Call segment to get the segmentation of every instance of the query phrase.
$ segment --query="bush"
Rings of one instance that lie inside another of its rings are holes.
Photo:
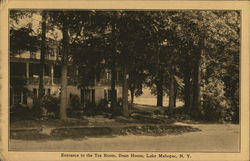
[[[118,116],[122,114],[122,98],[119,98],[116,103],[116,107],[113,109],[111,109],[110,105],[109,107],[110,102],[104,99],[100,100],[101,101],[97,104],[96,104],[92,102],[87,102],[84,107],[84,115],[90,116],[106,114],[109,113],[113,115],[114,116]]]
[[[101,108],[105,109],[108,109],[108,103],[109,103],[106,99],[102,99],[97,106],[99,109],[103,109]]]
[[[59,118],[60,107],[59,105],[60,101],[59,98],[56,97],[51,95],[45,95],[42,99],[40,103],[40,106],[46,109],[47,111],[47,116],[57,118]]]
[[[118,116],[122,115],[122,108],[123,102],[122,98],[118,98],[117,100],[115,110],[114,108],[112,113],[114,116]]]
[[[88,101],[84,106],[83,112],[84,110],[84,115],[91,116],[93,116],[99,114],[100,110],[99,112],[98,109],[95,103],[93,102]]]
[[[217,79],[211,79],[208,84],[204,85],[203,89],[202,102],[202,111],[204,116],[202,117],[207,121],[222,121],[225,119],[227,107],[228,107],[228,103],[226,98],[224,94],[225,94],[224,90],[223,89],[224,85],[223,82]]]
[[[108,100],[103,99],[97,104],[96,104],[92,102],[88,102],[85,104],[84,111],[84,115],[90,116],[99,115],[110,113],[114,114],[116,112],[112,111],[112,110],[109,105],[110,102],[106,101]],[[118,106],[116,109],[118,108],[119,110]]]
[[[33,106],[34,107],[30,108],[24,105],[18,104],[14,105],[13,105],[10,110],[10,119],[13,120],[31,120],[38,119],[42,117],[42,114],[43,112],[41,108]]]
[[[80,99],[78,95],[70,94],[70,108],[67,108],[67,116],[69,117],[73,117],[73,118],[82,116],[83,114],[83,107],[80,102]]]
[[[82,109],[81,106],[80,99],[78,95],[70,94],[70,104],[71,108],[73,111],[77,111]]]

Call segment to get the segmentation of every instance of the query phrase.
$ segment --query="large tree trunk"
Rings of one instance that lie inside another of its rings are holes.
[[[156,86],[157,98],[157,102],[156,106],[161,107],[163,106],[163,87],[162,80],[160,77],[159,81],[156,82]]]
[[[116,109],[116,92],[115,88],[116,84],[116,77],[117,79],[116,72],[116,55],[117,49],[116,38],[115,23],[112,23],[112,29],[113,45],[113,52],[111,56],[111,108],[114,113],[116,111],[115,107]]]
[[[111,72],[111,109],[114,111],[116,107],[116,92],[115,88],[116,84],[116,71],[115,66],[114,64],[116,63],[112,63]]]
[[[190,82],[191,75],[190,71],[186,68],[184,72],[184,105],[186,109],[186,111],[189,111],[191,107],[191,98],[190,100],[191,96],[191,91],[190,93],[191,89],[191,80]]]
[[[64,16],[64,20],[62,28],[63,39],[62,40],[62,60],[61,77],[61,90],[60,107],[60,119],[64,120],[68,118],[67,117],[66,110],[68,105],[67,94],[67,72],[68,54],[68,43],[69,43],[68,29],[67,18],[65,14]]]
[[[161,107],[163,106],[163,70],[161,70],[161,66],[160,62],[161,64],[160,55],[160,47],[158,47],[157,51],[156,60],[157,64],[156,79],[157,79],[155,85],[156,85],[157,95],[157,102],[156,106]],[[158,43],[159,45],[159,42]]]
[[[174,89],[174,82],[175,84],[174,79],[174,70],[172,66],[170,68],[170,76],[169,91],[169,108],[171,116],[173,114],[174,106],[174,92],[175,94]]]
[[[44,10],[42,13],[42,37],[41,35],[42,40],[41,45],[40,62],[39,80],[38,99],[39,100],[41,100],[45,93],[44,92],[44,68],[45,62],[46,46],[46,13]]]
[[[123,100],[123,106],[122,104],[123,108],[123,116],[127,117],[129,116],[128,109],[128,75],[127,70],[125,65],[124,64],[123,71],[123,96],[122,94]]]
[[[194,65],[194,69],[193,88],[193,98],[192,109],[193,107],[192,113],[195,118],[199,117],[201,113],[201,94],[200,90],[201,82],[201,68],[200,70],[201,62],[201,56],[203,52],[204,40],[200,40],[198,48],[196,55],[196,61]]]
[[[156,85],[157,91],[157,105],[158,107],[162,107],[163,105],[163,85],[162,80],[158,80],[160,81],[157,81]]]

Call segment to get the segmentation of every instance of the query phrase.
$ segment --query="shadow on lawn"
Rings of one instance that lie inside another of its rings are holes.
[[[108,127],[99,127],[91,128],[88,127],[84,128],[56,128],[52,129],[46,128],[42,129],[22,130],[11,130],[10,134],[10,138],[12,139],[23,140],[45,141],[54,140],[63,140],[67,139],[78,140],[83,140],[88,138],[89,137],[115,137],[113,136],[112,135],[112,129]]]
[[[10,119],[10,128],[40,128],[45,126],[46,127],[65,127],[80,126],[84,126],[88,125],[88,120],[84,119],[75,119],[71,118],[67,120],[52,119],[44,120],[40,119],[34,120],[32,120]]]

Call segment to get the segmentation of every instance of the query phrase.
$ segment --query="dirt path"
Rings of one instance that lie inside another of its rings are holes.
[[[239,125],[225,124],[189,124],[175,123],[181,125],[187,125],[191,126],[196,127],[203,131],[197,132],[186,133],[179,135],[157,136],[121,136],[97,138],[87,138],[75,140],[73,139],[69,139],[54,141],[34,141],[14,140],[10,140],[10,149],[20,151],[18,150],[27,151],[175,151],[182,152],[186,151],[205,152],[239,152],[239,143],[240,127]]]

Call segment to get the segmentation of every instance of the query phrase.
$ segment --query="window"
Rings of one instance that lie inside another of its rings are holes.
[[[57,65],[58,66],[54,66],[54,77],[56,78],[60,78],[61,76],[61,66]]]
[[[96,82],[100,82],[100,71],[96,71]]]
[[[108,90],[104,90],[104,99],[108,101],[111,101],[111,90],[110,89]],[[115,101],[117,98],[117,90],[115,90]]]
[[[45,64],[44,69],[44,75],[46,76],[50,76],[50,68],[48,64]]]
[[[11,76],[15,76],[24,77],[26,74],[26,65],[25,63],[11,62],[10,65],[10,74]]]
[[[27,104],[27,91],[25,89],[19,90],[21,89],[15,89],[15,91],[14,89],[12,93],[11,91],[11,98],[12,96],[11,103],[12,105],[12,103],[15,104]]]
[[[33,88],[33,94],[34,98],[37,98],[38,96],[38,92],[36,88]]]
[[[93,89],[91,90],[92,96],[92,102],[95,102],[95,90]]]
[[[105,74],[107,74],[106,77],[107,80],[111,80],[111,72],[109,71]]]
[[[121,72],[117,72],[118,78],[117,76],[117,81],[122,81],[123,79],[123,73]]]
[[[47,90],[47,94],[50,95],[51,95],[51,89],[49,87]]]
[[[31,77],[35,75],[38,76],[39,76],[40,65],[38,64],[31,64],[33,63],[29,64],[29,74]]]
[[[23,104],[27,104],[27,91],[23,91],[23,98],[22,102]]]
[[[17,90],[15,90],[14,93],[14,104],[18,104],[22,102],[22,95],[21,91]]]
[[[95,90],[93,89],[83,89],[85,90],[81,90],[81,102],[82,104],[90,102],[94,103],[95,101]]]
[[[75,69],[74,66],[71,65],[67,67],[68,69],[67,76],[69,77],[73,77],[75,73]]]

